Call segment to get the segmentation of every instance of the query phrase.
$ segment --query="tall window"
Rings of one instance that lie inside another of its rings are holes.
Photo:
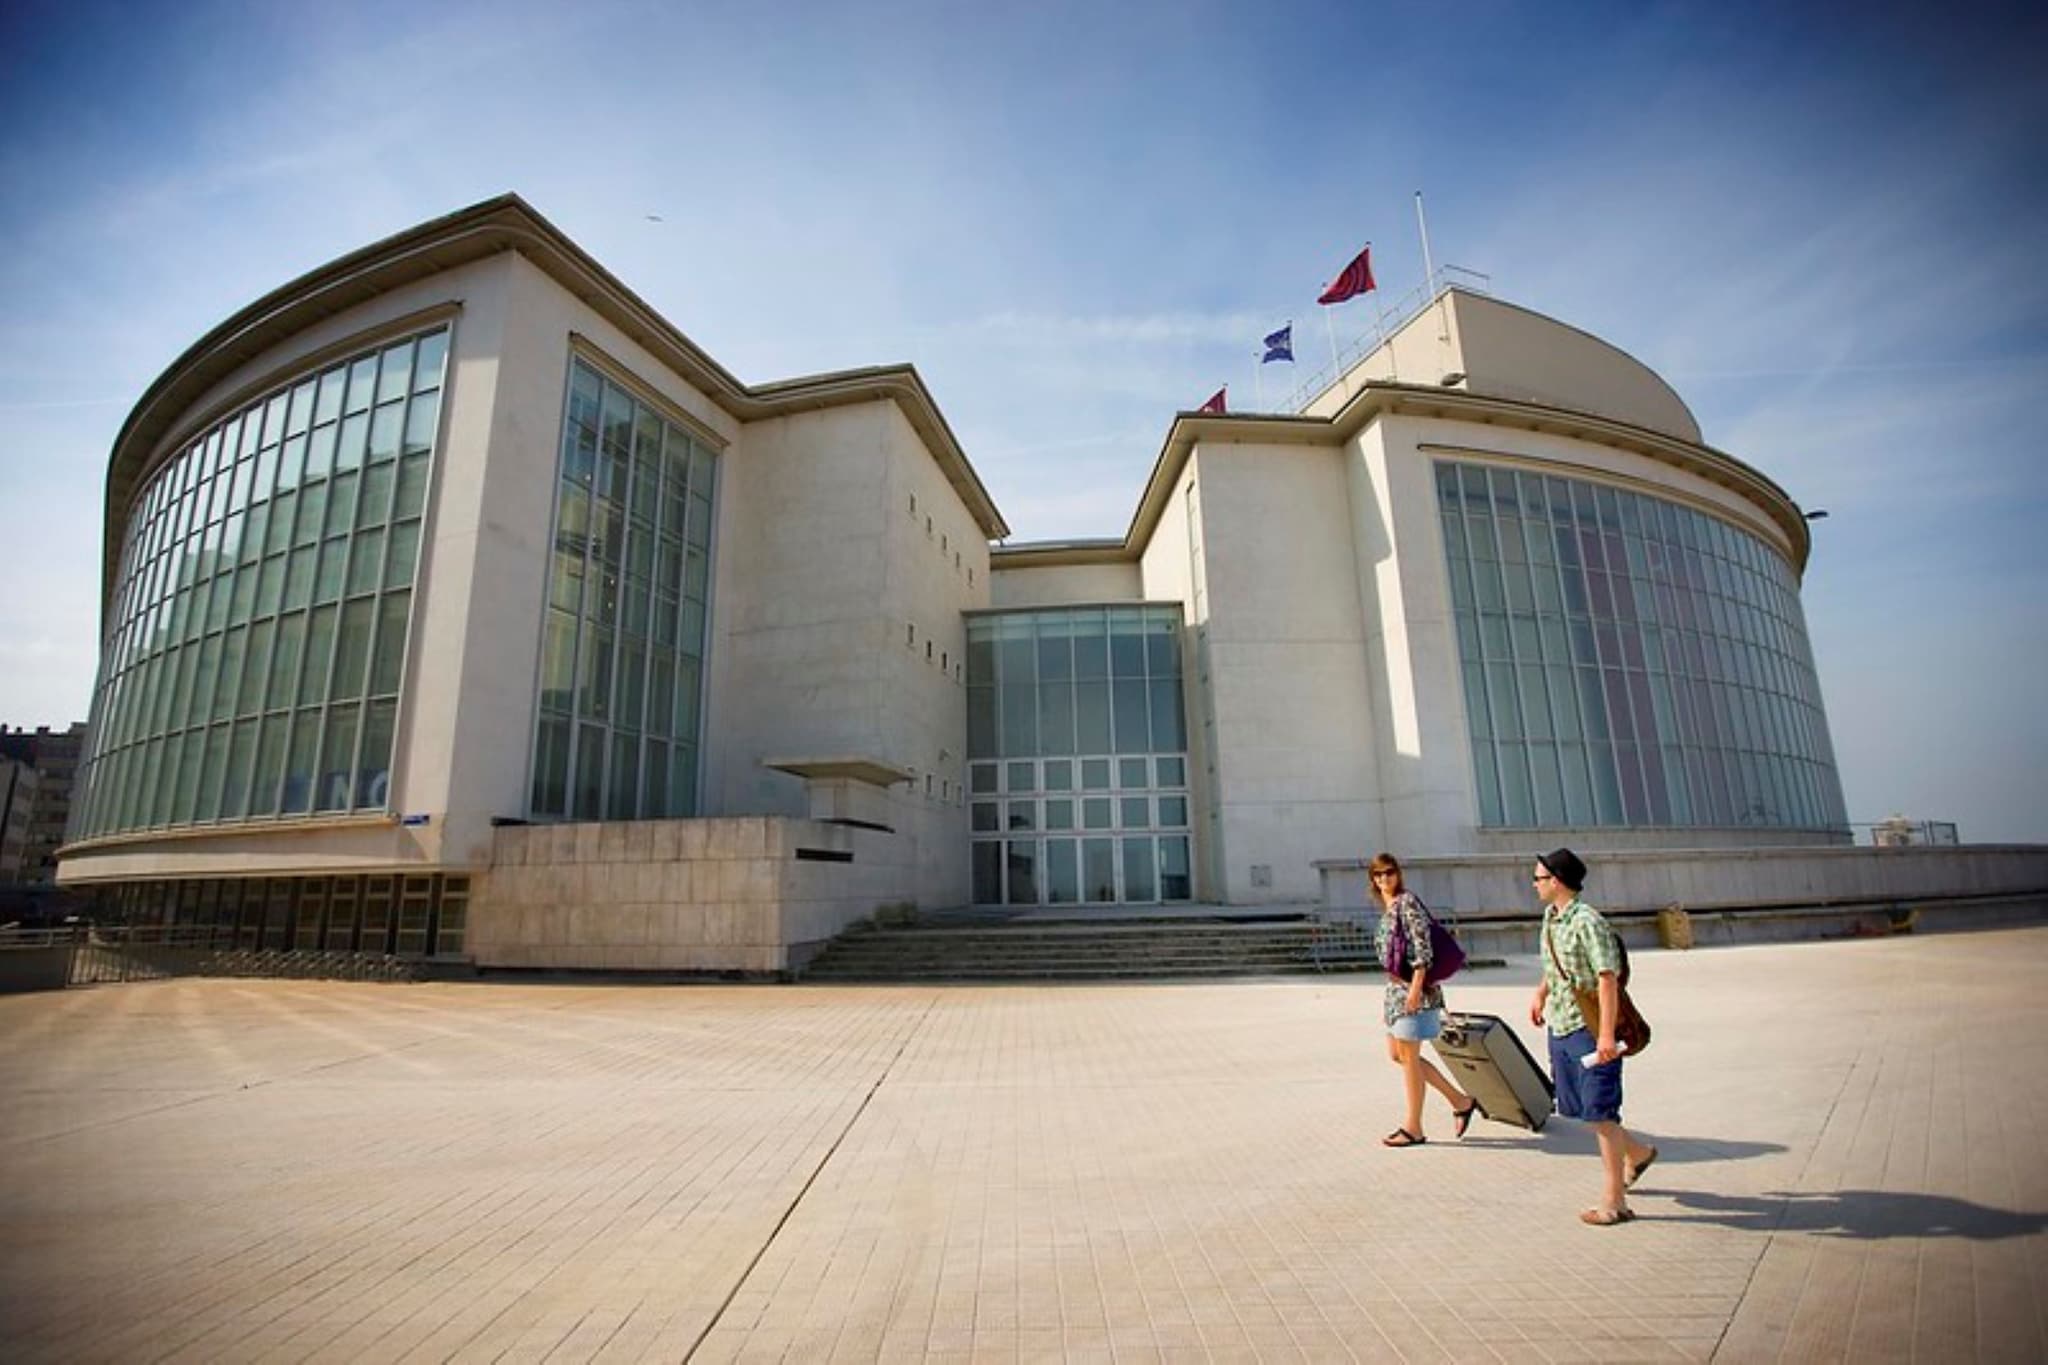
[[[969,618],[968,635],[970,829],[974,900],[978,903],[1060,904],[1189,900],[1193,894],[1179,606],[1007,612]]]
[[[695,814],[700,714],[716,463],[711,449],[580,358],[572,366],[562,444],[540,678],[530,808],[534,817],[623,820]]]
[[[1437,482],[1483,825],[1509,827],[1610,826],[1843,827],[1846,816],[1792,566],[1760,539],[1692,508],[1595,483],[1467,463],[1438,463]]]
[[[387,808],[393,739],[423,518],[438,427],[448,332],[444,327],[371,349],[288,383],[205,432],[151,476],[129,515],[103,651],[79,829],[86,836],[160,827]]]

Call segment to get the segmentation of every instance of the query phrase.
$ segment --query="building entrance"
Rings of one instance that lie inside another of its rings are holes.
[[[1185,901],[1192,898],[1189,774],[1181,657],[1181,609],[1177,603],[987,612],[968,618],[968,775],[973,899],[978,905],[1077,905]]]

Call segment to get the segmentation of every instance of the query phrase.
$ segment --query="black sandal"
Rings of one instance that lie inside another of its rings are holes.
[[[1401,1148],[1424,1144],[1428,1141],[1425,1136],[1413,1133],[1401,1126],[1382,1139],[1382,1145],[1395,1148]]]
[[[1454,1110],[1454,1136],[1461,1140],[1465,1136],[1470,1123],[1479,1108],[1478,1100],[1474,1099],[1464,1110]]]

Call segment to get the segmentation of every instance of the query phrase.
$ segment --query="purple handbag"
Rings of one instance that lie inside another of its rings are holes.
[[[1431,960],[1425,974],[1425,985],[1433,985],[1448,979],[1459,971],[1465,963],[1466,955],[1456,938],[1435,919],[1418,897],[1416,903],[1422,910],[1428,926]],[[1407,965],[1407,938],[1405,927],[1397,924],[1389,939],[1384,965],[1390,976],[1398,980],[1407,980],[1412,973]]]

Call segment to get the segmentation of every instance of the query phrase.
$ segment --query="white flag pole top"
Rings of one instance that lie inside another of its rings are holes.
[[[1419,188],[1414,194],[1422,247],[1425,260],[1425,288],[1429,293],[1434,293],[1434,272],[1424,210],[1423,195]]]

